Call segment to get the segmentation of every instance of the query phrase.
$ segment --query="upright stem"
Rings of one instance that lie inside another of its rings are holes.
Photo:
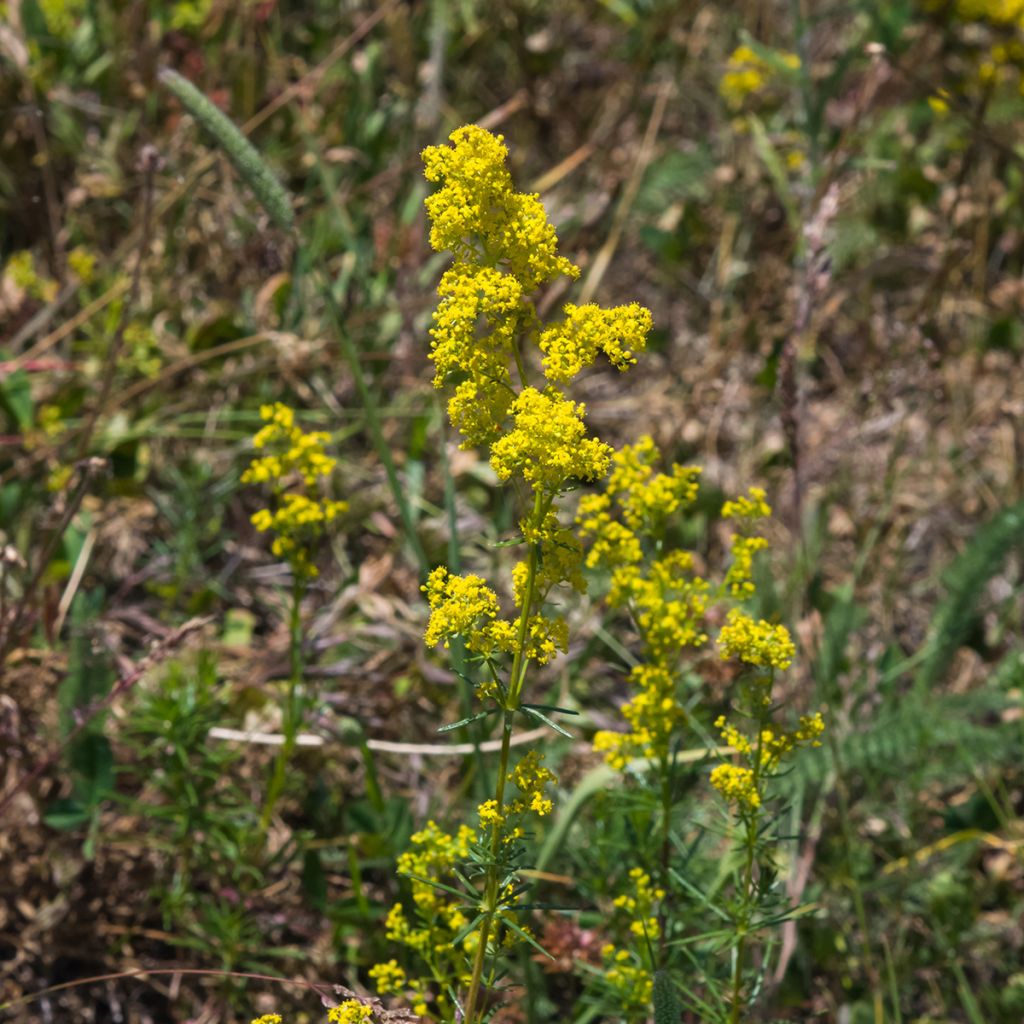
[[[502,838],[502,818],[505,807],[504,797],[507,779],[514,712],[519,708],[528,662],[525,654],[529,635],[529,620],[536,597],[536,587],[539,556],[538,543],[531,543],[528,556],[526,582],[520,614],[519,629],[504,709],[502,743],[495,792],[497,819],[491,828],[491,858],[487,869],[481,906],[484,915],[478,933],[478,943],[475,953],[469,987],[463,1008],[462,1024],[475,1024],[475,1015],[482,983],[488,945],[499,900],[498,862]],[[532,526],[539,527],[551,503],[538,489],[535,493],[531,521]]]
[[[286,768],[294,752],[301,718],[298,706],[298,700],[303,671],[301,605],[305,587],[298,573],[294,574],[289,617],[289,650],[290,672],[282,719],[283,742],[275,759],[270,783],[260,821],[259,833],[263,838],[267,834],[274,809],[284,787]]]
[[[737,941],[733,965],[732,990],[732,1001],[729,1024],[739,1024],[745,1007],[742,994],[743,978],[747,941],[752,915],[754,876],[754,864],[759,832],[760,804],[745,811],[745,859],[741,895],[741,903],[737,921],[739,934]],[[763,741],[762,737],[766,723],[767,711],[764,703],[757,694],[758,743],[755,751],[753,769],[753,789],[760,800]]]

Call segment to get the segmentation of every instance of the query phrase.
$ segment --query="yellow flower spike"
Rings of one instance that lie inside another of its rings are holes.
[[[432,224],[429,241],[436,251],[451,251],[459,262],[491,266],[498,258],[505,261],[512,275],[529,291],[562,273],[575,278],[580,272],[570,261],[557,255],[557,237],[537,196],[515,192],[505,163],[508,153],[501,136],[495,136],[475,124],[455,129],[449,137],[452,146],[427,147],[422,154],[427,181],[443,183],[443,187],[424,201]]]
[[[769,517],[772,513],[771,506],[767,503],[765,490],[759,487],[750,487],[746,496],[742,495],[733,500],[727,501],[723,504],[721,512],[723,518],[730,519],[759,519]]]

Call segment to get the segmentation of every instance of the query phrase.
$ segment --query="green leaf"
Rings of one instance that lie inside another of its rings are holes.
[[[484,719],[494,714],[501,709],[495,708],[488,710],[460,720],[456,722],[438,728],[437,733],[446,733]]]
[[[572,734],[567,731],[534,707],[527,705],[521,705],[520,710],[526,714],[536,718],[564,737],[573,739]]]

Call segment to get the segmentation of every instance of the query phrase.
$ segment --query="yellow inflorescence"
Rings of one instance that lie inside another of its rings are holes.
[[[637,938],[646,938],[652,941],[660,937],[660,928],[658,920],[654,913],[656,904],[665,898],[665,889],[653,885],[650,875],[639,867],[631,869],[629,876],[633,884],[633,892],[615,897],[614,906],[631,917],[630,930]]]
[[[330,436],[323,432],[304,432],[296,425],[294,411],[280,403],[261,407],[260,414],[265,423],[252,440],[256,450],[264,453],[253,460],[241,477],[242,483],[270,483],[276,497],[272,508],[261,509],[252,515],[251,521],[258,531],[275,533],[271,552],[288,561],[296,578],[309,580],[316,577],[317,570],[312,560],[314,547],[326,527],[348,508],[347,503],[287,488],[293,484],[312,489],[318,481],[330,475],[337,461],[325,453],[324,446]]]
[[[499,606],[497,596],[481,577],[474,575],[454,576],[443,566],[432,571],[422,590],[427,596],[431,612],[425,636],[426,643],[431,647],[443,641],[447,647],[453,637],[464,636],[472,641],[486,635],[486,627],[497,615]]]
[[[656,472],[654,468],[661,456],[651,436],[644,435],[633,446],[625,446],[615,453],[606,491],[619,502],[624,521],[631,529],[651,532],[680,511],[691,506],[697,497],[701,470],[697,467],[684,467],[674,463],[669,474]]]
[[[755,520],[771,516],[772,510],[766,499],[766,493],[761,487],[750,487],[747,494],[725,502],[722,507],[721,514],[724,519],[744,519]]]
[[[761,806],[763,791],[768,780],[778,772],[784,759],[793,751],[802,746],[820,746],[819,738],[824,731],[825,725],[821,713],[801,716],[796,730],[784,730],[766,725],[752,736],[743,733],[722,715],[715,723],[724,742],[734,749],[743,764],[720,764],[710,774],[710,783],[727,800],[747,810],[755,810]]]
[[[528,291],[561,274],[577,277],[578,269],[568,260],[557,255],[557,236],[537,195],[516,193],[505,163],[508,153],[501,136],[495,136],[475,124],[454,130],[449,137],[452,146],[427,147],[422,153],[427,181],[444,183],[442,188],[425,201],[432,226],[429,242],[436,251],[451,251],[458,261],[482,264],[501,261]]]
[[[653,974],[635,958],[628,950],[620,949],[609,943],[604,946],[601,951],[606,966],[605,979],[618,996],[621,1010],[626,1013],[649,1012],[653,993]]]
[[[304,432],[295,423],[294,411],[281,403],[261,406],[260,414],[265,424],[252,439],[254,448],[268,453],[255,459],[241,477],[241,483],[255,483],[276,482],[294,474],[300,475],[307,486],[313,486],[319,478],[328,476],[336,466],[336,460],[325,453],[324,446],[331,438],[326,432]]]
[[[722,764],[715,767],[710,774],[711,785],[727,800],[738,804],[748,809],[760,808],[761,800],[755,783],[753,770],[745,767],[728,764]]]
[[[676,697],[677,681],[675,675],[661,663],[636,665],[630,672],[630,681],[638,692],[620,709],[631,730],[627,733],[600,730],[594,737],[594,750],[605,753],[607,762],[614,768],[622,771],[634,757],[644,757],[662,760],[668,757],[672,740],[678,729],[688,718]]]
[[[384,963],[375,965],[369,970],[368,975],[375,985],[377,992],[383,995],[400,993],[405,987],[407,982],[406,972],[398,964],[396,960],[392,959]]]
[[[553,383],[566,383],[594,361],[598,352],[603,352],[616,369],[623,370],[636,363],[636,353],[644,350],[652,324],[650,311],[636,303],[605,310],[594,304],[579,306],[568,304],[564,307],[565,320],[542,331],[538,344],[544,355],[542,366],[545,376]]]
[[[552,388],[543,392],[527,387],[517,396],[512,405],[513,427],[491,446],[491,465],[500,480],[508,480],[514,475],[520,476],[536,488],[550,493],[559,491],[573,479],[594,480],[605,475],[613,450],[598,439],[587,437],[584,421],[585,406],[571,401]]]
[[[355,999],[349,999],[328,1011],[328,1021],[332,1024],[370,1024],[373,1016],[372,1007]]]
[[[719,92],[729,106],[738,109],[743,105],[747,98],[762,91],[773,82],[777,75],[776,66],[791,72],[799,69],[801,62],[796,54],[777,50],[773,55],[776,65],[763,57],[749,46],[741,45],[735,49],[728,59],[726,70],[719,82]]]
[[[762,537],[748,537],[736,533],[731,542],[732,561],[725,578],[725,584],[731,596],[742,599],[753,595],[756,589],[752,578],[753,566],[753,557],[755,553],[768,547],[768,540]]]
[[[546,786],[557,781],[556,776],[539,762],[544,758],[536,750],[530,750],[519,762],[513,771],[508,776],[508,781],[514,783],[522,794],[511,805],[513,812],[520,813],[531,811],[541,816],[550,813],[553,807],[551,799],[544,794]]]
[[[719,632],[718,642],[723,660],[734,656],[743,662],[756,666],[779,669],[787,669],[795,655],[795,647],[788,631],[782,624],[770,624],[764,620],[756,621],[740,609],[733,608],[728,614],[726,623]]]

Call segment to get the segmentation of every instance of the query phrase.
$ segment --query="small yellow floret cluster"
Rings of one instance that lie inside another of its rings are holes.
[[[501,136],[495,136],[477,125],[467,125],[450,133],[451,146],[428,147],[422,154],[427,181],[444,183],[442,188],[425,201],[432,226],[429,242],[436,251],[450,251],[458,259],[472,264],[503,260],[511,274],[531,290],[560,274],[578,276],[578,270],[570,261],[557,255],[557,238],[537,194],[515,193],[506,162],[508,153]]]
[[[613,454],[611,461],[611,471],[604,492],[581,498],[577,512],[577,523],[584,539],[591,540],[586,562],[589,567],[615,568],[636,563],[642,559],[641,537],[656,535],[663,527],[667,519],[692,505],[698,495],[700,468],[674,464],[668,474],[657,472],[654,467],[660,459],[660,453],[652,437],[644,435],[635,445],[625,446]]]
[[[772,624],[764,620],[755,620],[740,609],[735,608],[729,611],[726,622],[719,632],[718,642],[723,660],[734,657],[750,665],[783,670],[789,667],[795,654],[795,646],[786,627],[780,624]]]
[[[610,943],[604,946],[601,951],[605,966],[605,980],[611,987],[618,998],[620,1011],[625,1014],[649,1014],[653,992],[653,973],[639,961],[637,957],[625,949],[618,949]]]
[[[642,868],[632,868],[629,876],[633,884],[633,893],[620,895],[614,899],[614,906],[631,917],[630,930],[636,937],[653,941],[660,936],[660,926],[654,911],[655,905],[665,898],[665,889],[654,886],[650,876]]]
[[[429,967],[429,978],[408,977],[395,961],[376,966],[370,973],[380,994],[389,994],[401,990],[412,992],[414,1013],[427,1016],[430,1001],[445,1006],[449,988],[456,989],[467,981],[465,955],[475,949],[476,933],[468,935],[459,948],[454,945],[454,940],[469,922],[462,907],[450,893],[436,887],[435,883],[450,885],[454,882],[453,869],[467,860],[476,837],[474,830],[465,824],[453,835],[446,832],[430,820],[424,828],[411,837],[411,847],[398,857],[397,870],[410,879],[416,921],[411,921],[401,903],[394,904],[385,921],[386,938],[416,952]],[[438,991],[432,994],[431,986],[436,984]]]
[[[761,806],[761,797],[757,790],[753,771],[746,767],[729,764],[722,764],[715,767],[710,774],[710,783],[725,799],[747,809],[755,809]]]
[[[372,1008],[356,999],[349,999],[328,1011],[328,1021],[332,1024],[370,1024],[373,1016]]]
[[[627,734],[604,729],[596,733],[593,742],[594,750],[605,754],[607,763],[618,771],[624,769],[633,757],[647,757],[662,760],[667,758],[673,737],[688,718],[676,696],[677,682],[676,676],[661,663],[635,665],[630,672],[629,681],[638,692],[620,709],[630,728]]]
[[[297,579],[313,579],[318,572],[312,560],[313,549],[327,525],[348,509],[347,503],[321,497],[317,494],[289,489],[300,484],[311,491],[321,479],[330,476],[337,462],[323,450],[330,436],[323,432],[304,432],[296,425],[294,411],[280,403],[261,407],[260,414],[265,423],[252,440],[256,450],[264,453],[254,459],[241,477],[242,483],[268,483],[272,486],[275,498],[273,507],[262,509],[253,514],[251,521],[259,532],[271,531],[275,535],[271,552],[288,561]]]
[[[752,737],[743,733],[722,715],[715,723],[724,742],[733,748],[743,764],[722,764],[715,767],[710,774],[711,785],[728,801],[737,804],[742,810],[755,811],[761,806],[767,782],[779,771],[783,761],[792,751],[802,746],[820,746],[819,738],[826,728],[820,712],[812,715],[801,715],[797,729],[787,731],[768,726],[762,728],[758,734]]]
[[[398,965],[396,960],[392,959],[384,963],[375,965],[368,972],[369,978],[373,981],[377,991],[382,995],[395,994],[399,993],[405,988],[407,981],[406,971]]]
[[[722,507],[721,514],[724,519],[742,519],[753,520],[771,517],[772,510],[766,499],[766,493],[763,488],[751,486],[747,494],[725,502]]]
[[[557,781],[556,776],[540,763],[544,757],[535,750],[530,750],[520,761],[508,776],[508,781],[514,783],[522,795],[516,798],[510,806],[513,813],[521,813],[532,812],[542,816],[551,812],[553,805],[551,800],[545,793],[546,786]]]
[[[735,49],[728,59],[726,70],[719,83],[719,92],[728,105],[736,109],[742,107],[747,98],[762,91],[771,84],[776,76],[776,65],[762,56],[749,46],[741,45]],[[777,50],[773,55],[774,59],[781,68],[791,71],[799,69],[801,61],[796,54]]]
[[[595,361],[598,352],[603,352],[616,369],[625,370],[636,362],[636,353],[643,351],[653,323],[650,311],[636,303],[626,305],[606,310],[594,304],[579,306],[568,304],[564,307],[565,320],[546,329],[540,335],[539,346],[544,355],[541,366],[548,380],[557,383],[566,383]]]
[[[498,618],[499,605],[497,596],[481,577],[471,574],[460,576],[451,575],[445,567],[441,566],[433,570],[422,590],[427,596],[431,613],[425,633],[425,641],[429,647],[442,642],[447,648],[454,637],[462,637],[469,650],[486,658],[494,658],[499,653],[513,653],[518,643],[522,614],[514,620]],[[540,664],[545,664],[560,651],[566,651],[568,643],[568,628],[564,619],[535,614],[527,621],[525,657]],[[491,688],[485,683],[478,692],[481,696],[494,694]]]
[[[537,489],[552,493],[560,491],[572,479],[593,480],[605,476],[612,453],[611,447],[595,438],[587,438],[584,420],[585,406],[568,400],[551,388],[542,392],[528,386],[516,397],[511,407],[513,427],[495,441],[491,449],[491,465],[500,480],[507,481],[514,475],[520,476]]]
[[[34,298],[43,302],[51,302],[56,298],[59,288],[57,281],[39,274],[36,269],[32,253],[26,249],[12,253],[4,267],[4,274],[15,286]]]

